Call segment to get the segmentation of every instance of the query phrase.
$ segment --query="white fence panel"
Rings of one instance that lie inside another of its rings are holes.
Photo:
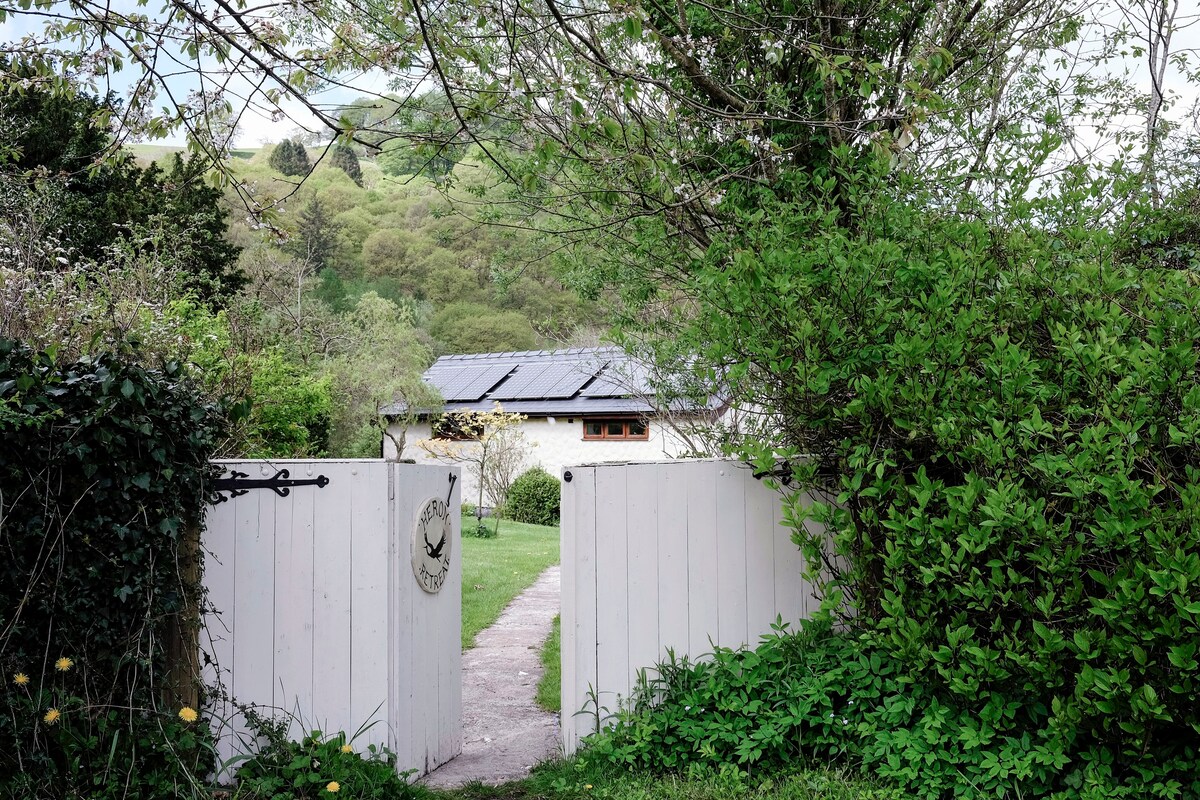
[[[562,530],[562,731],[564,751],[570,755],[603,717],[617,709],[634,687],[639,670],[651,668],[670,652],[695,659],[711,652],[713,645],[735,648],[756,643],[778,616],[794,622],[817,608],[813,588],[803,580],[803,559],[781,522],[781,496],[755,479],[749,466],[732,461],[682,460],[656,463],[588,465],[564,469]]]
[[[251,479],[269,479],[285,468],[293,481],[327,477],[327,486],[292,486],[285,497],[268,488],[257,488],[210,507],[203,543],[205,562],[204,581],[212,610],[205,615],[201,644],[205,683],[212,688],[205,710],[219,736],[218,757],[229,765],[219,777],[227,780],[237,768],[236,757],[254,748],[237,706],[254,704],[262,712],[291,718],[289,733],[294,739],[312,731],[357,733],[356,750],[376,743],[396,752],[399,767],[425,773],[461,752],[461,579],[458,470],[454,468],[401,464],[370,460],[220,461],[227,473],[244,472]],[[412,567],[412,538],[417,515],[430,497],[448,503],[450,511],[449,569],[440,591],[429,594],[419,586]]]

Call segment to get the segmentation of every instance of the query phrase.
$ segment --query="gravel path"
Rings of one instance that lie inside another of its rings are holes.
[[[463,652],[462,691],[464,742],[462,754],[425,777],[422,782],[433,787],[451,788],[477,781],[493,785],[525,777],[533,766],[559,753],[559,716],[544,711],[535,703],[536,686],[543,672],[538,655],[551,630],[552,622],[559,609],[560,569],[557,565],[546,570],[532,586],[512,601],[493,625],[477,635],[475,648]]]

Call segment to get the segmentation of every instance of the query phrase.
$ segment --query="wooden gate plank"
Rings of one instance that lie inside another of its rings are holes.
[[[720,465],[716,475],[715,521],[718,540],[717,577],[717,621],[716,642],[724,647],[736,648],[749,644],[746,614],[748,598],[746,538],[744,506],[746,502],[744,476],[747,471],[732,463]]]
[[[717,565],[721,557],[716,528],[716,470],[711,462],[685,462],[682,467],[687,483],[688,580],[687,585],[688,621],[688,652],[695,658],[711,652],[712,644],[718,637]]]
[[[639,669],[657,663],[660,658],[659,621],[660,594],[659,589],[659,511],[657,493],[657,468],[652,465],[632,465],[627,468],[626,505],[628,548],[628,578],[627,685],[635,685]]]
[[[658,605],[660,639],[659,658],[665,658],[668,652],[684,655],[689,652],[688,577],[689,544],[687,502],[687,476],[683,470],[663,469],[655,465],[658,507],[658,556],[659,570]]]
[[[577,740],[575,713],[581,709],[584,701],[578,692],[579,684],[576,678],[576,660],[578,651],[576,617],[577,567],[576,548],[577,528],[575,522],[581,484],[574,479],[579,470],[571,469],[572,481],[562,483],[560,507],[560,559],[561,563],[560,604],[560,730],[568,752],[572,752]]]
[[[333,463],[320,465],[330,482],[315,501],[314,522],[314,547],[313,674],[314,698],[309,725],[328,732],[349,726],[347,715],[350,708],[351,608],[351,559],[353,508],[352,482],[356,477],[347,463]]]
[[[595,472],[595,579],[598,586],[603,586],[604,608],[597,616],[596,627],[597,687],[628,687],[629,669],[628,649],[629,609],[628,587],[630,564],[627,535],[627,470],[604,469]],[[617,713],[628,692],[616,693],[599,691],[597,698],[602,708],[602,717]]]
[[[355,742],[356,747],[387,745],[388,655],[387,649],[389,612],[386,599],[388,586],[387,465],[381,462],[363,462],[354,465],[351,486],[350,686],[349,720],[356,730],[347,733],[363,732]]]

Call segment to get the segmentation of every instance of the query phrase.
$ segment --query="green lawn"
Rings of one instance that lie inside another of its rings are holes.
[[[561,633],[561,617],[555,616],[551,634],[544,645],[540,654],[540,658],[544,671],[537,687],[536,698],[537,704],[546,711],[557,712],[561,711],[561,662],[560,655]]]
[[[500,521],[498,538],[483,539],[463,535],[462,648],[473,647],[476,634],[493,623],[513,598],[534,582],[538,575],[559,560],[559,528]],[[463,517],[463,530],[474,527],[474,517]]]
[[[600,772],[583,770],[577,761],[561,761],[543,765],[527,780],[494,787],[475,785],[456,790],[432,792],[426,789],[417,790],[427,800],[571,800],[590,798],[605,800],[901,800],[901,795],[893,791],[879,788],[858,778],[833,770],[817,770],[797,771],[787,775],[744,777],[733,771],[725,775],[685,776],[669,775],[654,776],[642,773]]]

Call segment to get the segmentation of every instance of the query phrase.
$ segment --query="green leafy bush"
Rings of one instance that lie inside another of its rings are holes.
[[[277,351],[267,351],[252,359],[251,406],[247,423],[247,457],[255,458],[319,456],[325,452],[328,442],[332,406],[331,383],[329,377],[316,377]]]
[[[530,469],[520,475],[513,483],[506,497],[504,511],[506,517],[518,522],[550,526],[560,524],[560,506],[561,486],[559,481],[539,466]]]
[[[142,798],[176,798],[186,793],[211,762],[210,733],[189,708],[183,720],[177,698],[193,696],[197,686],[170,670],[168,650],[198,613],[200,598],[194,570],[196,538],[214,471],[208,461],[220,433],[219,415],[185,379],[178,363],[153,370],[107,354],[67,364],[9,340],[0,340],[0,493],[0,672],[5,676],[0,694],[0,779],[22,797],[124,797],[135,779]]]
[[[491,524],[482,519],[471,518],[470,520],[464,520],[463,535],[475,538],[484,539],[498,538],[498,518]]]
[[[870,635],[836,631],[828,622],[808,623],[795,635],[780,629],[754,650],[719,650],[698,664],[671,657],[643,682],[631,708],[619,713],[613,730],[591,738],[582,758],[587,762],[677,772],[730,767],[753,773],[774,772],[807,762],[858,769],[900,787],[907,798],[992,797],[1113,798],[1192,797],[1200,786],[1200,771],[1193,753],[1182,747],[1164,759],[1158,773],[1129,774],[1100,744],[1071,748],[1062,729],[1048,725],[1048,709],[1024,710],[997,694],[973,704],[944,702],[937,688],[914,678],[909,665],[872,643]],[[1010,724],[1016,717],[1040,722],[1023,729]]]
[[[265,743],[255,755],[238,769],[238,796],[251,800],[302,800],[306,798],[348,797],[357,800],[406,800],[417,796],[406,780],[414,771],[397,774],[394,755],[386,748],[371,744],[360,753],[344,732],[328,736],[316,729],[297,743],[287,739],[287,721],[267,719],[251,712],[246,717]]]
[[[1106,233],[1086,230],[1001,230],[979,221],[943,217],[869,189],[841,205],[822,198],[832,179],[810,185],[811,200],[748,214],[740,238],[722,242],[691,272],[695,290],[712,309],[690,333],[710,363],[736,363],[727,378],[751,401],[776,410],[779,432],[740,443],[741,452],[766,470],[791,457],[795,483],[827,501],[814,504],[794,493],[786,511],[813,566],[838,568],[826,584],[829,605],[850,604],[849,624],[869,635],[862,651],[894,660],[911,686],[913,724],[898,722],[884,767],[930,797],[955,780],[958,796],[1075,796],[1094,783],[1103,796],[1194,796],[1200,732],[1200,604],[1194,590],[1200,574],[1200,287],[1188,272],[1120,261]],[[937,742],[919,776],[903,776],[905,755]],[[833,542],[806,534],[809,517],[825,524]]]

